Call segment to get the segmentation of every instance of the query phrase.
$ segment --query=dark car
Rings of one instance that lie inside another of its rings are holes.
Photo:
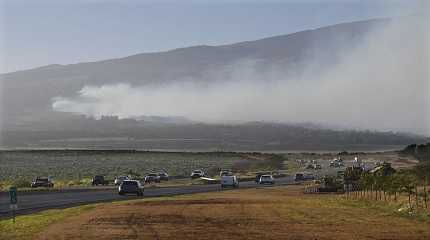
[[[304,175],[303,173],[296,173],[295,176],[294,180],[297,181],[304,181],[305,180]]]
[[[303,181],[314,180],[315,178],[312,174],[304,173],[296,173],[294,180],[297,181]]]
[[[92,181],[92,185],[95,186],[102,185],[106,185],[109,183],[105,180],[104,176],[98,175],[97,175],[93,177]]]
[[[162,172],[158,174],[160,181],[168,181],[169,180],[169,176],[166,172]]]
[[[160,176],[158,174],[154,173],[151,173],[146,176],[145,177],[144,182],[147,183],[155,182],[158,183],[160,182]]]
[[[118,191],[119,195],[131,194],[135,194],[138,196],[143,196],[144,191],[144,187],[139,181],[135,180],[124,180],[118,188]]]
[[[36,177],[31,183],[31,187],[33,188],[42,187],[46,187],[51,188],[55,185],[54,184],[49,178]]]

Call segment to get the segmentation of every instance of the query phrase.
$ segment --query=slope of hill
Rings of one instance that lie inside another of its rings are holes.
[[[118,59],[66,65],[51,65],[34,69],[4,74],[0,76],[3,86],[2,102],[6,103],[3,110],[4,122],[19,122],[52,114],[52,99],[58,96],[69,97],[73,96],[86,85],[98,86],[120,82],[137,86],[166,84],[172,82],[197,81],[202,83],[216,81],[209,73],[222,72],[227,75],[226,67],[244,59],[258,61],[257,67],[259,72],[263,72],[277,66],[281,66],[288,73],[292,74],[302,71],[307,63],[323,58],[320,62],[326,64],[335,64],[343,48],[351,48],[362,40],[366,33],[378,25],[384,24],[389,20],[372,20],[368,21],[341,24],[328,27],[258,40],[220,46],[197,46],[156,53],[145,53]]]
[[[351,23],[347,23],[252,41],[219,46],[196,46],[171,50],[166,52],[146,53],[115,59],[93,62],[64,65],[54,64],[39,68],[0,75],[3,90],[1,97],[3,108],[1,113],[3,146],[68,147],[108,147],[182,149],[196,148],[200,149],[247,150],[322,149],[366,149],[385,148],[425,141],[426,138],[388,132],[332,131],[313,126],[307,127],[284,124],[197,124],[178,113],[170,113],[166,116],[148,113],[138,115],[156,115],[160,117],[151,117],[119,120],[110,122],[87,119],[70,113],[53,111],[53,102],[56,97],[73,98],[87,86],[99,87],[111,84],[127,84],[133,88],[165,86],[190,82],[203,86],[215,86],[221,81],[227,82],[235,80],[236,67],[252,61],[252,74],[243,74],[242,79],[258,74],[257,81],[268,82],[275,68],[281,76],[300,76],[305,72],[323,72],[338,65],[346,53],[353,52],[369,38],[368,33],[380,32],[395,20],[378,19]],[[396,47],[406,44],[404,49],[394,49],[394,52],[406,53],[410,66],[416,65],[415,59],[423,56],[408,55],[408,46],[414,46],[414,53],[424,51],[427,46],[423,29],[419,27],[412,28],[408,27],[420,19],[402,18],[395,21],[401,21],[408,31],[395,32],[391,38],[395,44],[382,50],[382,56]],[[358,103],[351,101],[343,110],[352,107],[345,115],[367,122],[376,120],[382,111],[386,111],[385,105],[380,109],[376,108],[373,117],[365,119],[360,108],[361,95],[357,93]],[[389,72],[388,79],[397,73],[392,71],[380,71],[379,65],[369,70],[364,65],[358,72],[366,72],[365,77],[380,77],[379,72]],[[300,111],[300,101],[288,109],[281,103],[284,99],[274,99],[275,111]],[[420,68],[415,75],[409,76],[407,71],[399,77],[400,83],[405,78],[414,78],[415,85],[420,85],[424,71]],[[306,111],[317,111],[314,115],[319,117],[324,112],[311,104]],[[382,129],[391,129],[389,124],[392,119],[388,118],[387,125],[380,119]],[[327,114],[339,116],[338,111],[343,109],[336,104],[335,111]],[[342,85],[341,90],[352,86],[338,81],[335,85]],[[320,101],[319,90],[317,86],[314,95],[318,95],[315,101]],[[274,122],[295,122],[290,119],[279,119]],[[398,119],[398,104],[394,108],[394,116]],[[212,108],[203,106],[211,111],[216,111],[223,107]],[[386,87],[384,82],[375,86],[381,89]],[[349,72],[338,79],[350,78]],[[386,69],[398,66],[391,63]],[[418,96],[413,88],[408,90]],[[167,117],[172,115],[179,116],[174,119]],[[364,84],[372,84],[373,78]],[[283,82],[293,78],[282,78]],[[364,53],[364,60],[370,58]],[[378,56],[378,61],[386,58]],[[315,117],[304,121],[314,121]],[[380,99],[379,91],[375,98]],[[170,96],[166,94],[160,100]],[[313,86],[314,82],[306,82]],[[187,95],[186,91],[179,94]],[[346,117],[342,122],[348,122]]]

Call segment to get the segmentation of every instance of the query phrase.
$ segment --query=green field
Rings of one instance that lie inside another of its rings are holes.
[[[22,150],[18,151],[0,151],[0,180],[5,186],[7,182],[20,182],[24,185],[33,178],[37,176],[53,176],[56,182],[63,181],[84,181],[98,174],[103,175],[108,179],[113,179],[117,176],[131,173],[136,177],[143,176],[153,171],[159,171],[163,170],[168,172],[170,176],[179,177],[188,177],[191,171],[195,169],[202,169],[210,175],[216,175],[221,168],[235,169],[237,171],[260,170],[270,168],[276,169],[276,165],[283,160],[281,156],[272,154],[213,152],[201,153],[179,152],[158,152],[114,150]]]

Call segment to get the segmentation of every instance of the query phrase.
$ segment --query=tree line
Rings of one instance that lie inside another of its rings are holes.
[[[363,172],[355,183],[355,188],[350,189],[346,189],[346,197],[349,199],[363,199],[375,201],[394,202],[400,202],[407,198],[408,207],[418,209],[428,209],[429,205],[429,199],[430,191],[429,187],[430,173],[430,162],[423,164],[419,164],[412,169],[393,170],[389,163],[384,163],[379,169],[375,169],[375,171]]]

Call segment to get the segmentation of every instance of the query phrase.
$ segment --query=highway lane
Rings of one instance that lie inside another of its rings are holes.
[[[19,215],[32,213],[44,210],[56,208],[63,208],[87,204],[101,202],[119,201],[124,200],[136,199],[139,197],[131,196],[119,196],[116,189],[86,189],[69,191],[33,192],[28,192],[18,193],[18,209],[16,213]],[[210,185],[198,185],[171,187],[149,187],[145,188],[144,197],[156,197],[208,192],[219,191],[223,190],[219,184],[212,184]],[[9,208],[9,197],[5,192],[0,195],[0,218],[9,218],[11,215]],[[294,183],[293,177],[286,177],[284,178],[276,179],[275,185],[282,185]],[[254,182],[240,182],[240,188],[250,188],[262,186]]]

